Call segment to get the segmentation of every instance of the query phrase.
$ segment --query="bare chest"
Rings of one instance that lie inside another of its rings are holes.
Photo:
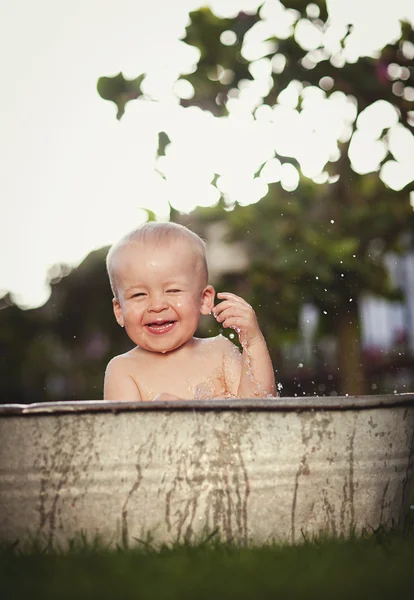
[[[185,355],[172,357],[168,356],[151,356],[141,363],[134,374],[134,378],[139,389],[143,400],[151,400],[159,394],[164,393],[172,394],[184,399],[208,399],[226,396],[226,385],[221,357],[215,355],[209,352],[195,352],[193,356],[189,357]]]

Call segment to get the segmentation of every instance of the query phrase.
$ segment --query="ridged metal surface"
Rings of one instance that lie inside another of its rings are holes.
[[[199,541],[217,529],[222,539],[244,544],[261,544],[274,540],[294,543],[321,532],[337,535],[399,523],[407,508],[413,472],[414,395],[375,398],[306,399],[302,404],[297,398],[259,401],[184,402],[179,405],[155,403],[136,404],[74,403],[22,406],[3,406],[0,415],[0,539],[11,541],[37,538],[61,544],[82,534],[91,540],[97,535],[106,543],[128,545],[138,539],[161,543]]]

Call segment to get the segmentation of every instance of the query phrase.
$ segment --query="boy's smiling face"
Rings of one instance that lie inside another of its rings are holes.
[[[200,314],[207,314],[212,310],[214,299],[214,288],[206,284],[202,266],[201,258],[191,242],[182,239],[155,246],[152,242],[131,242],[120,249],[114,259],[114,268],[116,275],[117,298],[113,300],[114,312],[118,323],[125,328],[130,339],[140,348],[154,352],[169,352],[183,345],[192,338],[199,322]]]

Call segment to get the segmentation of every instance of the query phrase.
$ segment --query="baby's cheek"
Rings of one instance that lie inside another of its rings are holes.
[[[187,298],[181,296],[174,298],[174,299],[172,304],[175,308],[183,310],[187,310],[191,308],[193,304],[195,304],[193,301]]]
[[[128,306],[124,311],[125,318],[131,318],[136,319],[142,316],[143,312],[142,308],[137,306]]]

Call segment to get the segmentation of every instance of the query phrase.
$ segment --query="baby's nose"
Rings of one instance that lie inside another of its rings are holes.
[[[151,311],[158,312],[163,310],[168,307],[167,306],[166,298],[162,295],[155,295],[150,298],[150,302],[149,309]]]

